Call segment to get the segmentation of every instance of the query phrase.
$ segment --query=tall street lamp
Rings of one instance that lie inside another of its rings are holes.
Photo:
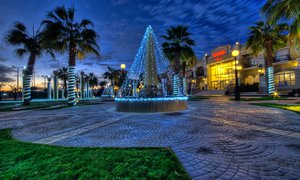
[[[11,69],[12,68],[17,70],[17,92],[19,92],[19,70],[22,69],[26,69],[26,66],[17,67],[13,65],[11,65]],[[18,94],[17,95],[18,97]]]
[[[232,53],[233,58],[234,56],[235,71],[235,100],[238,101],[240,100],[240,94],[238,84],[238,77],[237,62],[237,57],[239,54],[239,50],[233,50]]]
[[[122,82],[123,83],[125,79],[125,74],[126,76],[125,71],[126,65],[124,64],[122,64],[120,65],[122,72],[121,80]],[[122,88],[120,91],[123,92]],[[121,84],[121,86],[122,86],[122,85]]]

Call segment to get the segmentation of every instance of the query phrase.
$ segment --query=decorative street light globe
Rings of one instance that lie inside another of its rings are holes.
[[[232,56],[235,57],[237,57],[239,54],[239,50],[233,50],[232,52]]]
[[[126,67],[126,65],[124,64],[122,64],[120,65],[121,69],[125,69]]]

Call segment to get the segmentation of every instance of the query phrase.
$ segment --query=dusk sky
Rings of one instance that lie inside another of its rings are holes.
[[[196,42],[194,49],[199,60],[203,54],[208,53],[217,46],[231,44],[237,41],[242,43],[246,41],[248,34],[248,27],[260,19],[259,9],[265,2],[265,0],[73,0],[1,0],[0,13],[0,32],[1,36],[0,49],[0,82],[15,82],[16,72],[9,68],[10,65],[20,66],[27,65],[28,55],[21,60],[14,54],[15,47],[11,47],[4,42],[4,36],[10,28],[13,22],[18,21],[22,22],[29,27],[38,27],[41,21],[46,18],[46,13],[57,6],[65,5],[67,7],[71,7],[73,3],[76,10],[76,19],[79,21],[84,18],[92,20],[95,26],[94,28],[100,36],[99,43],[101,50],[101,58],[87,57],[85,60],[77,61],[77,71],[94,72],[99,78],[109,65],[119,69],[120,63],[125,63],[128,70],[140,45],[145,30],[148,25],[152,25],[153,29],[157,36],[163,35],[169,26],[182,25],[189,26],[189,31],[193,34],[192,37]],[[35,70],[36,74],[37,85],[41,85],[42,81],[41,75],[50,75],[57,67],[67,66],[67,56],[57,54],[56,60],[52,60],[49,56],[45,55],[37,59]],[[159,38],[160,44],[164,40]]]

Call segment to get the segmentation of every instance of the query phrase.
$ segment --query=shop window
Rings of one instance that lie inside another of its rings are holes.
[[[214,90],[217,89],[226,89],[228,85],[234,83],[235,76],[234,73],[234,63],[232,60],[231,62],[227,62],[214,65],[210,67],[210,88]]]
[[[295,84],[295,75],[294,71],[284,71],[282,72],[276,73],[275,76],[275,86],[277,87],[294,86]]]

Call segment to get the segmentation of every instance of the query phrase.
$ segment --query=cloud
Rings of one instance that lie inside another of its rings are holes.
[[[0,62],[4,62],[8,59],[0,54]]]
[[[80,19],[85,18],[91,19],[95,24],[95,29],[100,36],[99,43],[102,55],[99,59],[94,56],[87,56],[84,61],[77,61],[76,69],[84,69],[101,73],[105,70],[107,65],[118,67],[120,63],[125,63],[129,68],[136,54],[146,28],[149,24],[152,25],[160,43],[165,41],[159,37],[167,32],[165,30],[171,26],[180,25],[184,25],[188,26],[193,38],[196,42],[194,49],[199,59],[205,53],[209,52],[217,46],[232,44],[236,41],[245,42],[248,34],[248,27],[260,18],[259,13],[259,9],[267,0],[171,0],[116,0],[102,1],[87,0],[75,2],[76,14],[76,18]],[[46,11],[50,10],[60,3],[61,5],[61,0],[50,0],[38,1],[29,7],[25,5],[17,6],[12,1],[4,0],[0,9],[1,16],[0,17],[0,34],[4,34],[10,27],[11,22],[18,20],[23,22],[31,28],[32,23],[39,24],[44,17]],[[46,55],[37,61],[37,68],[38,74],[45,74],[50,73],[58,66],[68,66],[68,55],[66,54],[57,63],[49,61]],[[7,46],[0,42],[0,62],[15,64],[19,63],[18,58],[12,58],[13,51],[16,47]],[[72,5],[69,1],[64,0],[65,4]]]
[[[12,78],[11,79],[11,75],[10,75],[13,71],[13,69],[5,65],[1,64],[0,65],[0,82],[12,82],[16,81]]]

